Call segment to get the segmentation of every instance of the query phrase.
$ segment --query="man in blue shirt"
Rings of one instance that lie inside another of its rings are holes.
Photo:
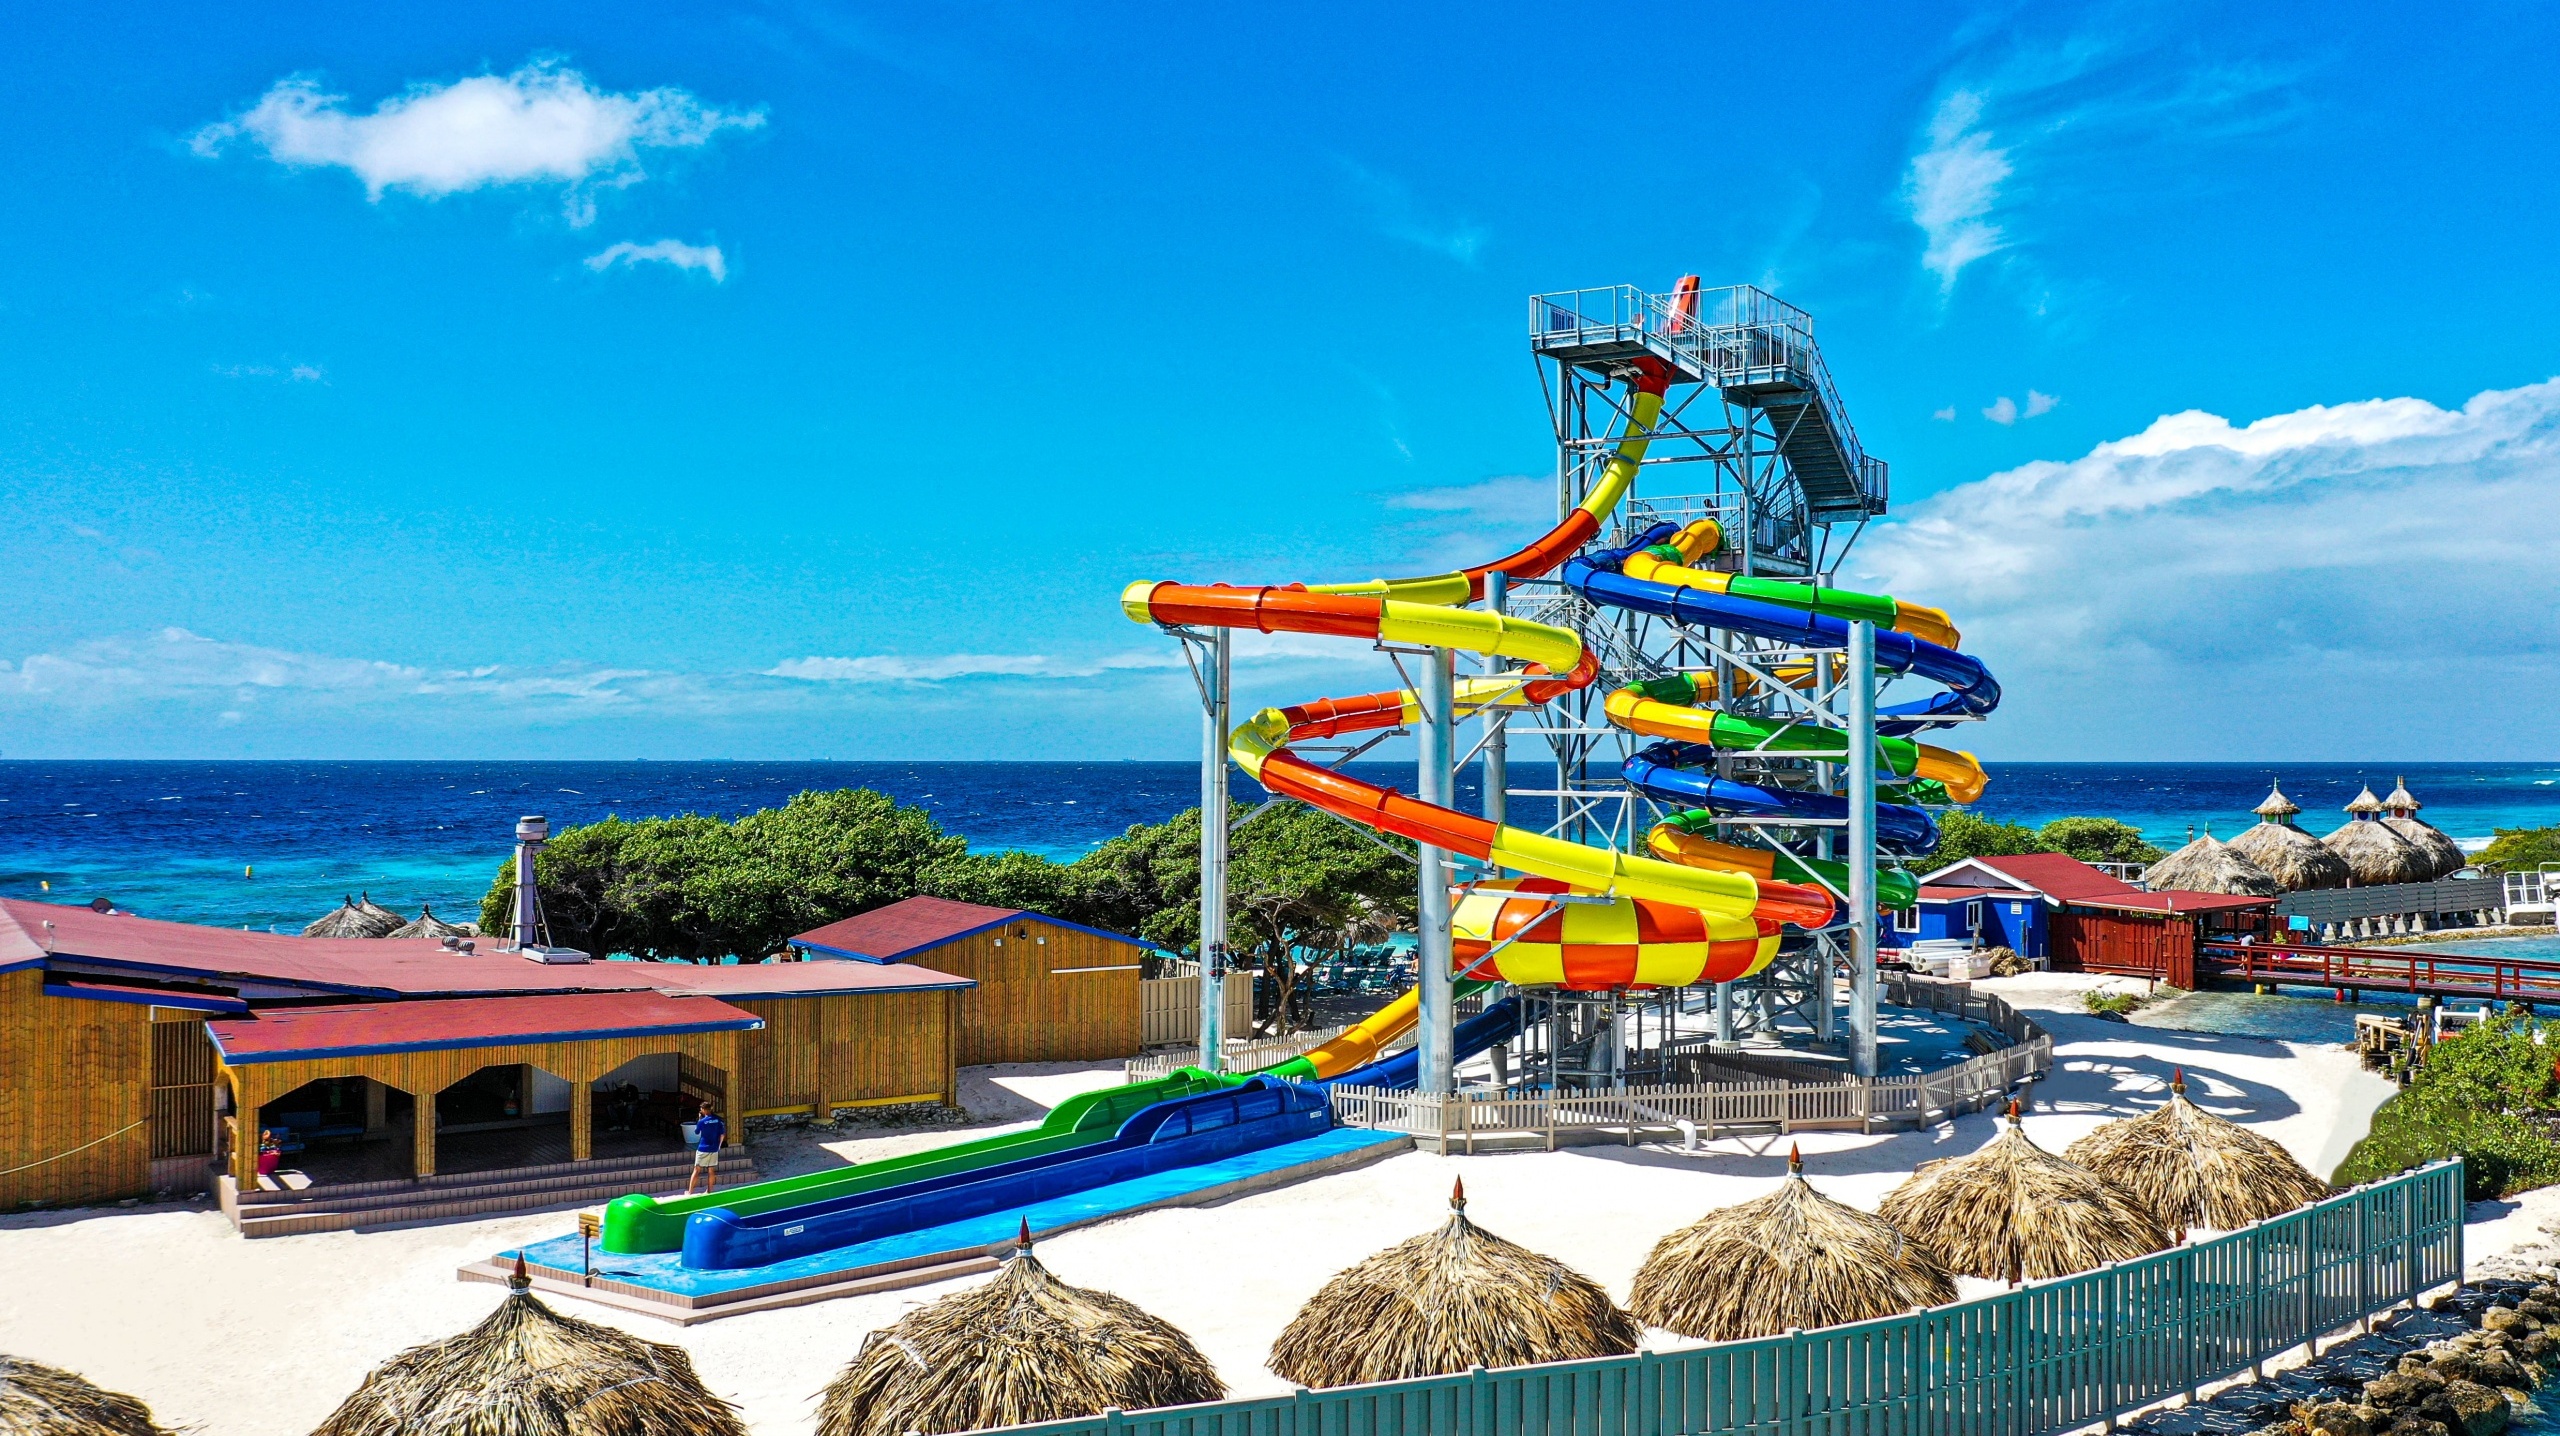
[[[717,1167],[721,1151],[725,1143],[726,1129],[712,1102],[706,1100],[701,1103],[695,1127],[695,1152],[694,1169],[688,1180],[686,1196],[695,1195],[695,1180],[703,1181],[702,1193],[707,1195],[716,1190]]]

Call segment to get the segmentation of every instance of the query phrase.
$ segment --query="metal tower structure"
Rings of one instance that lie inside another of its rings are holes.
[[[1656,523],[1715,519],[1726,545],[1702,565],[1737,573],[1827,584],[1867,523],[1888,507],[1887,465],[1864,451],[1817,347],[1810,315],[1754,287],[1657,294],[1624,285],[1533,296],[1529,339],[1545,386],[1557,444],[1556,493],[1560,516],[1589,494],[1626,423],[1627,379],[1645,358],[1668,365],[1674,377],[1636,483],[1607,542],[1624,545]],[[1487,719],[1488,805],[1519,822],[1548,812],[1547,831],[1578,841],[1643,853],[1648,832],[1669,812],[1620,778],[1621,763],[1650,741],[1611,727],[1602,711],[1607,693],[1628,683],[1680,673],[1711,675],[1727,711],[1832,728],[1873,733],[1872,660],[1860,670],[1835,651],[1800,651],[1735,633],[1703,632],[1647,616],[1595,607],[1551,581],[1531,579],[1492,597],[1514,613],[1579,630],[1603,667],[1602,679],[1536,713]],[[1867,1072],[1873,1065],[1873,880],[1840,897],[1855,920],[1797,939],[1757,977],[1718,988],[1713,997],[1717,1037],[1729,1041],[1793,1015],[1823,1044],[1837,1041],[1832,974],[1853,976],[1850,1056]],[[1849,819],[1731,818],[1719,822],[1725,842],[1789,842],[1873,873],[1872,737],[1861,761],[1819,763],[1772,753],[1719,753],[1719,776],[1852,798]],[[1528,761],[1517,740],[1541,740],[1552,763]],[[1593,1014],[1575,1013],[1573,1031],[1589,1032]],[[1682,994],[1665,994],[1665,1014],[1680,1010]],[[1565,1051],[1563,1016],[1550,1050]],[[1610,998],[1611,1030],[1622,999]]]

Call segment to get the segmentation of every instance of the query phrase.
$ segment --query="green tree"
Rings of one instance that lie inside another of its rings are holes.
[[[2553,1060],[2560,1024],[2537,1024],[2531,1017],[2511,1012],[2434,1046],[2405,1089],[2375,1111],[2369,1134],[2352,1149],[2331,1180],[2341,1184],[2363,1183],[2457,1154],[2464,1158],[2467,1194],[2476,1201],[2560,1182],[2560,1146],[2552,1138],[2560,1104],[2555,1102]]]
[[[2046,851],[2035,831],[2021,824],[1996,821],[1962,810],[1950,810],[1937,815],[1939,841],[1930,858],[1931,867],[1941,867],[1972,857],[1996,856]]]
[[[1075,922],[1087,922],[1078,893],[1079,875],[1074,867],[1028,852],[1010,850],[986,854],[968,853],[935,861],[921,875],[919,887],[924,894],[985,905],[1040,912]]]
[[[1311,966],[1347,955],[1348,950],[1414,924],[1417,868],[1411,844],[1401,839],[1377,839],[1314,807],[1289,802],[1238,830],[1230,854],[1230,947],[1272,980],[1271,1032],[1288,1032],[1297,1020],[1300,990]]]
[[[2474,859],[2479,865],[2511,872],[2532,872],[2542,863],[2560,863],[2560,825],[2532,828],[2496,828],[2492,842]]]
[[[868,789],[798,794],[780,808],[759,810],[733,822],[692,814],[630,822],[615,818],[563,830],[536,857],[536,879],[554,940],[601,955],[624,954],[659,960],[759,959],[779,951],[800,932],[922,891],[926,871],[966,854],[965,840],[944,833],[923,809],[905,806]],[[483,929],[497,935],[510,931],[513,878],[512,862],[502,868],[483,903]]]
[[[2067,854],[2085,862],[2152,863],[2167,855],[2161,850],[2145,841],[2138,829],[2117,819],[2075,816],[2054,819],[2036,830],[2035,838],[2043,849]]]

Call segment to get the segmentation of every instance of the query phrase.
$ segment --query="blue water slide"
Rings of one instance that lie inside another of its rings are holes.
[[[1452,1035],[1454,1058],[1462,1062],[1518,1034],[1520,1027],[1519,1000],[1514,996],[1489,1006],[1484,1012],[1459,1024]],[[1414,1048],[1353,1069],[1319,1084],[1326,1087],[1345,1085],[1396,1090],[1411,1089],[1418,1084],[1419,1048]]]
[[[696,1213],[685,1224],[681,1262],[693,1270],[755,1267],[960,1220],[1029,1206],[1045,1200],[1180,1167],[1212,1162],[1321,1134],[1331,1128],[1330,1098],[1320,1086],[1257,1076],[1232,1089],[1153,1104],[1132,1115],[1108,1142],[749,1216],[724,1207]]]
[[[1558,575],[1567,586],[1593,603],[1656,615],[1689,625],[1742,632],[1773,641],[1814,649],[1846,649],[1849,620],[1756,600],[1630,578],[1614,569],[1626,550],[1608,550],[1567,561]],[[1996,708],[2002,692],[1987,667],[1971,655],[1885,628],[1874,634],[1877,666],[1895,673],[1911,673],[1940,684],[1948,691],[1917,703],[1891,705],[1879,711],[1879,719],[1923,720],[1932,717],[1985,715]]]
[[[1655,799],[1732,815],[1841,819],[1847,816],[1847,801],[1841,797],[1751,785],[1696,769],[1713,762],[1714,750],[1701,745],[1659,743],[1648,746],[1624,761],[1621,772],[1628,782]],[[1934,822],[1924,810],[1906,804],[1876,804],[1877,846],[1892,852],[1909,855],[1925,854],[1935,848],[1938,836]]]

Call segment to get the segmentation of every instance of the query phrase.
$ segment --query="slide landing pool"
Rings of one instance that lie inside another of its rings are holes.
[[[750,1268],[689,1269],[676,1251],[617,1255],[594,1249],[591,1283],[582,1260],[582,1239],[573,1233],[510,1249],[460,1270],[463,1279],[503,1282],[520,1252],[537,1287],[688,1325],[738,1314],[921,1284],[994,1269],[1026,1219],[1037,1238],[1157,1208],[1205,1205],[1378,1161],[1411,1148],[1408,1135],[1336,1127],[1310,1138],[1068,1193],[1034,1203]]]

